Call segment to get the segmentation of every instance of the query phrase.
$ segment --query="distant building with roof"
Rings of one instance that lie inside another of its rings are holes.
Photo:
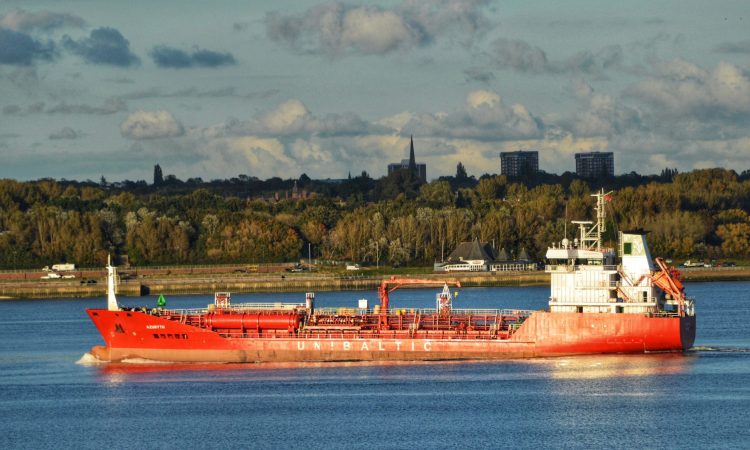
[[[426,169],[426,164],[420,163],[416,163],[415,158],[415,152],[414,150],[413,135],[410,141],[410,150],[409,159],[405,159],[398,163],[392,163],[388,165],[388,176],[394,172],[402,170],[409,170],[413,172],[425,183],[427,182]]]
[[[512,260],[503,247],[498,254],[495,260],[489,264],[489,271],[521,271],[536,270],[537,266],[530,258],[525,248],[522,248],[517,258]]]
[[[539,170],[538,151],[514,151],[510,152],[500,152],[501,166],[501,174],[510,177],[518,177],[536,174]]]
[[[594,151],[596,152],[575,153],[576,173],[579,177],[586,178],[593,178],[614,177],[614,161],[613,152],[602,152]]]
[[[522,249],[517,259],[511,260],[504,248],[497,255],[489,243],[481,243],[477,238],[472,241],[460,243],[444,262],[434,264],[434,270],[438,272],[452,272],[456,271],[473,272],[504,271],[513,271],[536,270],[536,264],[531,261],[525,249]]]
[[[448,260],[444,262],[442,271],[488,271],[490,263],[495,260],[495,255],[493,250],[488,243],[480,243],[477,238],[470,242],[463,242],[459,244],[453,252],[449,255]]]

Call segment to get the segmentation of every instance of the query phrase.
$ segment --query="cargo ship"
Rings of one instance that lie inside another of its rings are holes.
[[[379,303],[371,308],[364,300],[350,308],[316,308],[314,293],[306,293],[304,303],[252,303],[232,304],[230,293],[217,293],[212,304],[200,309],[175,309],[119,306],[116,296],[116,269],[108,263],[107,309],[86,309],[89,316],[103,337],[105,345],[92,348],[90,353],[100,360],[114,362],[133,359],[175,362],[239,363],[266,362],[426,360],[475,360],[542,357],[583,354],[669,352],[683,352],[693,345],[696,329],[695,300],[686,296],[678,271],[659,258],[652,259],[643,230],[618,232],[618,252],[601,244],[605,229],[605,207],[610,195],[601,191],[596,194],[596,221],[578,221],[578,235],[572,242],[566,238],[552,245],[546,252],[551,291],[548,309],[538,311],[507,309],[464,309],[455,307],[450,286],[460,286],[459,280],[392,278],[383,280],[378,290]],[[388,295],[397,288],[443,286],[436,296],[435,309],[392,309]]]

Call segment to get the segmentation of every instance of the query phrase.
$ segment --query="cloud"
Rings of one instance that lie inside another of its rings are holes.
[[[408,154],[408,135],[414,132],[417,161],[427,163],[430,178],[455,173],[456,163],[463,162],[470,174],[496,173],[500,171],[498,152],[525,149],[539,150],[542,169],[557,173],[574,169],[574,153],[584,151],[614,151],[618,173],[637,171],[643,173],[657,172],[666,165],[684,170],[700,167],[710,161],[731,163],[733,167],[744,167],[750,146],[750,139],[745,136],[716,140],[691,136],[678,129],[672,135],[670,128],[680,128],[680,120],[667,120],[642,107],[625,104],[625,98],[599,92],[583,79],[576,79],[568,89],[579,106],[573,113],[555,113],[537,117],[522,104],[507,104],[499,93],[486,89],[474,90],[467,93],[464,104],[448,112],[417,113],[403,112],[371,122],[350,114],[314,114],[300,99],[289,99],[247,121],[233,120],[213,126],[186,129],[180,140],[142,142],[149,150],[168,149],[171,154],[181,154],[184,167],[173,171],[191,176],[197,173],[219,177],[234,173],[246,173],[263,178],[274,176],[295,177],[304,172],[319,178],[338,178],[365,170],[375,176],[385,174],[387,163],[399,161]],[[355,120],[344,120],[352,115]]]
[[[483,107],[487,107],[492,108],[501,104],[503,99],[494,91],[482,90],[471,91],[467,96],[466,103],[471,109],[475,109]]]
[[[26,112],[29,114],[37,114],[43,112],[45,106],[44,102],[37,102],[32,104],[27,107]]]
[[[116,78],[105,80],[106,81],[107,81],[118,84],[134,84],[135,82],[134,80],[126,77],[118,77],[120,78]]]
[[[243,137],[227,140],[228,149],[242,154],[246,157],[251,166],[257,167],[264,166],[270,168],[277,164],[287,165],[296,164],[285,152],[284,145],[276,139],[249,137]],[[275,176],[271,173],[270,176]]]
[[[22,112],[22,108],[18,105],[7,105],[3,107],[3,114],[6,115],[10,115],[12,116],[17,115],[21,115]]]
[[[725,42],[717,44],[713,49],[713,51],[718,53],[737,54],[750,54],[750,40],[745,40],[738,42]]]
[[[167,111],[162,110],[160,111],[140,111],[130,114],[120,126],[121,135],[126,138],[136,140],[165,138],[182,136],[185,132],[182,124],[178,121]]]
[[[628,89],[627,93],[648,105],[659,115],[673,117],[685,117],[690,116],[705,120],[715,120],[723,118],[747,118],[750,113],[750,76],[739,67],[730,63],[720,62],[712,71],[708,71],[699,66],[682,59],[676,59],[661,66],[657,75],[636,83]]]
[[[38,66],[34,64],[26,66],[5,66],[0,63],[0,84],[6,83],[14,89],[18,93],[22,93],[31,98],[35,97],[43,88],[43,80],[45,76],[47,68]]]
[[[297,134],[303,130],[310,121],[310,113],[306,106],[299,100],[293,99],[280,104],[276,109],[267,113],[261,117],[260,124],[264,132],[278,135]]]
[[[395,51],[427,46],[444,35],[457,35],[469,41],[486,27],[488,21],[483,14],[488,4],[487,0],[409,0],[390,8],[374,6],[357,6],[334,2],[318,5],[309,9],[300,15],[269,13],[266,17],[266,31],[269,38],[293,50],[304,53],[324,54],[334,58],[352,54],[381,55]]]
[[[200,139],[187,143],[188,147],[184,148],[182,154],[192,154],[198,161],[182,171],[193,173],[198,169],[198,173],[207,174],[214,174],[225,179],[229,174],[247,174],[265,179],[277,176],[284,177],[297,177],[301,172],[299,162],[295,161],[288,153],[285,144],[276,139],[249,136],[245,137],[229,137],[207,140]]]
[[[72,28],[81,28],[85,26],[86,22],[78,16],[65,13],[57,13],[48,11],[30,12],[20,9],[19,9],[0,15],[0,27],[17,31],[33,31],[37,30],[46,32],[65,27]]]
[[[560,70],[565,73],[601,74],[607,70],[614,68],[620,67],[624,59],[622,47],[619,45],[610,45],[602,48],[594,53],[590,51],[581,51],[557,64],[561,66]]]
[[[605,71],[621,66],[624,58],[622,47],[618,45],[606,46],[595,52],[589,51],[581,51],[567,58],[559,60],[550,60],[544,50],[521,40],[498,39],[493,42],[490,52],[491,58],[498,67],[512,69],[520,72],[542,74],[585,74],[603,76]]]
[[[588,83],[581,79],[572,81],[569,91],[578,104],[577,110],[572,113],[554,113],[543,116],[549,132],[555,128],[561,137],[568,135],[580,142],[598,142],[594,149],[614,151],[619,173],[634,171],[641,173],[654,173],[665,167],[676,167],[683,171],[706,166],[747,167],[746,159],[750,148],[747,126],[750,117],[750,76],[738,66],[723,62],[708,70],[686,60],[677,59],[657,66],[656,72],[627,87],[619,96],[599,93]]]
[[[740,171],[747,167],[747,156],[750,152],[750,138],[746,136],[735,138],[726,138],[718,140],[683,136],[677,137],[662,133],[625,133],[614,137],[608,141],[609,149],[615,151],[616,164],[620,166],[619,172],[626,173],[633,171],[644,174],[651,173],[657,173],[664,167],[675,167],[682,171],[708,167],[719,167],[734,168]]]
[[[37,60],[51,60],[56,54],[56,49],[52,42],[43,43],[33,38],[29,35],[25,33],[4,28],[0,28],[0,65],[6,64],[9,65],[26,66],[30,65]]]
[[[573,93],[581,103],[581,107],[573,114],[558,123],[570,130],[579,138],[598,137],[607,137],[643,129],[645,127],[643,114],[640,109],[626,105],[609,95],[596,93],[590,85],[581,80],[573,85]],[[572,121],[568,118],[572,116]]]
[[[694,147],[690,142],[705,141],[723,142],[748,136],[748,123],[750,119],[750,75],[734,64],[720,62],[712,69],[706,69],[686,60],[676,59],[657,67],[657,73],[630,85],[622,95],[623,100],[637,103],[643,113],[645,128],[660,138],[658,150],[682,154],[685,164],[696,159],[698,155],[686,156],[683,148]]]
[[[140,64],[140,60],[130,49],[130,44],[128,40],[124,38],[118,30],[108,27],[103,27],[92,30],[89,37],[78,40],[74,40],[67,35],[63,37],[63,45],[72,52],[80,56],[88,63],[102,65],[109,65],[121,67],[128,67]]]
[[[44,102],[39,102],[29,105],[24,108],[18,105],[8,105],[3,108],[3,114],[15,116],[25,116],[44,113],[52,115],[55,114],[73,114],[108,115],[127,110],[127,106],[124,101],[118,98],[109,98],[100,106],[93,106],[85,104],[71,104],[63,102],[47,107]]]
[[[63,102],[43,110],[47,114],[79,114],[102,115],[108,115],[128,110],[124,101],[118,98],[109,98],[100,106],[93,106],[85,104],[70,104]]]
[[[447,113],[423,114],[412,114],[410,120],[403,125],[401,131],[423,136],[435,136],[456,139],[495,140],[499,141],[521,139],[538,138],[543,135],[544,125],[541,119],[531,114],[526,107],[520,104],[506,105],[496,92],[487,90],[478,90],[470,92],[467,96],[464,108]]]
[[[244,31],[249,28],[250,24],[247,22],[234,22],[232,26],[233,31],[237,32]]]
[[[477,82],[487,84],[495,80],[495,76],[493,72],[488,70],[476,67],[472,67],[463,71],[465,78],[467,82]]]
[[[274,109],[266,112],[251,120],[243,121],[233,121],[204,130],[214,136],[246,136],[251,135],[267,137],[301,138],[318,137],[356,136],[372,133],[392,132],[392,129],[379,125],[367,122],[357,115],[349,112],[330,114],[319,117],[310,112],[303,102],[297,99],[291,99],[277,105]]]
[[[150,55],[154,62],[161,68],[169,68],[178,69],[202,67],[214,68],[223,66],[236,65],[237,62],[231,53],[226,53],[197,49],[191,53],[175,48],[162,45],[153,48]]]
[[[49,135],[49,140],[59,140],[63,139],[70,140],[80,139],[83,135],[80,131],[77,131],[69,127],[65,127],[60,130]]]
[[[344,178],[348,172],[359,173],[363,170],[373,174],[384,173],[388,162],[399,161],[408,153],[408,137],[376,134],[360,136],[348,136],[322,139],[314,136],[306,139],[285,137],[277,138],[253,136],[226,136],[208,139],[205,134],[188,135],[188,139],[193,139],[189,146],[194,154],[200,155],[203,161],[198,165],[206,173],[223,174],[244,173],[261,178],[267,178],[275,176],[285,177],[296,177],[304,172],[320,178]]]
[[[360,135],[374,131],[367,123],[354,113],[328,114],[321,118],[313,116],[304,104],[296,98],[282,103],[275,109],[265,114],[260,119],[257,130],[264,134],[297,136],[302,135],[335,136],[354,135]]]
[[[396,136],[392,128],[368,122],[352,113],[336,113],[319,116],[313,113],[299,99],[289,99],[247,121],[234,120],[202,128],[192,128],[185,130],[184,137],[178,141],[183,155],[187,158],[193,157],[199,160],[188,172],[200,171],[213,174],[245,173],[263,178],[274,176],[295,177],[304,172],[313,173],[321,177],[341,178],[354,166],[358,174],[362,169],[374,173],[385,171],[385,142],[403,141],[396,150],[398,154],[397,160],[403,158],[403,147],[408,144],[406,138]]]
[[[208,50],[200,50],[200,49],[193,52],[191,56],[194,62],[194,65],[200,67],[216,67],[230,65],[236,65],[237,63],[233,55],[227,52],[225,53]]]
[[[245,93],[238,92],[237,88],[229,86],[207,89],[201,89],[194,87],[187,88],[174,91],[170,91],[154,87],[144,90],[131,92],[120,96],[123,99],[139,99],[162,98],[222,98],[226,97],[256,99],[265,99],[270,97],[279,93],[277,89],[270,89],[262,91]]]
[[[552,70],[545,52],[541,48],[532,46],[525,41],[517,40],[498,39],[493,42],[492,47],[492,55],[496,63],[502,68],[511,68],[523,72],[542,73]]]

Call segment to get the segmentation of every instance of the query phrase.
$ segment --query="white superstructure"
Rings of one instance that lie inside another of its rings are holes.
[[[591,196],[597,197],[596,223],[589,221],[572,222],[579,226],[579,235],[572,243],[566,238],[547,249],[546,257],[549,262],[545,270],[551,275],[551,292],[549,304],[550,312],[611,313],[654,313],[672,309],[672,305],[666,303],[664,293],[654,285],[652,278],[655,269],[646,240],[645,232],[638,230],[618,233],[620,261],[618,265],[615,249],[602,247],[602,234],[606,231],[605,216],[605,205],[610,197],[603,190]]]

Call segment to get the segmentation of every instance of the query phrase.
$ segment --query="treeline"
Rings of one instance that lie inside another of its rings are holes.
[[[615,191],[607,213],[610,218],[607,239],[614,240],[616,229],[646,228],[654,254],[675,258],[750,258],[750,178],[724,169],[699,170],[682,174],[670,171],[648,178],[633,174],[594,185],[573,177],[548,183],[538,180],[509,180],[503,176],[468,177],[459,169],[456,176],[422,184],[410,173],[396,173],[375,181],[365,174],[331,184],[307,179],[272,181],[282,195],[258,188],[258,180],[183,183],[165,178],[160,186],[119,184],[44,180],[29,182],[0,180],[0,267],[5,268],[36,268],[58,262],[73,262],[81,266],[101,266],[108,253],[127,256],[131,264],[259,263],[293,261],[309,258],[400,265],[428,265],[448,255],[460,242],[477,238],[515,255],[524,247],[533,258],[542,258],[549,244],[561,241],[565,229],[570,239],[576,231],[569,221],[592,218],[594,201],[590,194],[602,184]],[[288,195],[294,182],[309,195]],[[237,184],[245,194],[226,191]]]

